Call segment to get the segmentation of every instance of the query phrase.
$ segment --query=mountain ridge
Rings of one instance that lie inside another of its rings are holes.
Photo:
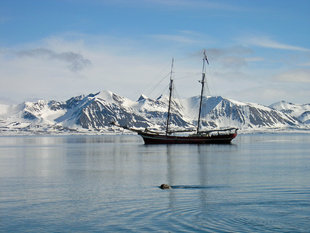
[[[41,100],[34,102],[24,102],[18,105],[0,105],[0,134],[21,133],[31,134],[42,133],[52,134],[71,133],[117,133],[121,130],[109,124],[113,122],[135,128],[165,129],[167,113],[167,96],[161,96],[155,100],[142,94],[136,101],[134,101],[109,91],[104,90],[94,94],[82,95],[70,98],[65,101],[45,100]],[[241,132],[264,131],[270,131],[290,129],[301,130],[310,130],[310,104],[306,104],[300,105],[282,101],[266,106],[254,103],[247,103],[218,96],[203,97],[203,109],[201,117],[201,124],[204,129],[210,129],[228,127],[234,127],[239,128]],[[194,128],[197,123],[198,110],[200,97],[195,96],[185,99],[174,99],[172,102],[170,127],[175,129],[188,128]]]

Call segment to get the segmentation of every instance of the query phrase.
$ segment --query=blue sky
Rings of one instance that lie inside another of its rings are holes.
[[[297,103],[310,103],[310,31],[309,27],[310,17],[310,1],[246,0],[225,1],[221,0],[134,0],[130,1],[120,0],[2,0],[0,4],[0,101],[17,103],[24,100],[43,99],[51,99],[64,100],[72,96],[104,90],[108,90],[135,100],[142,93],[153,98],[162,91],[165,86],[159,87],[160,91],[153,91],[157,84],[169,71],[171,58],[175,57],[175,84],[180,97],[198,95],[200,86],[196,81],[200,78],[202,50],[206,48],[210,63],[207,70],[208,83],[211,95],[218,95],[242,101],[259,103],[267,105],[280,100],[285,100]],[[168,84],[168,80],[161,82]]]

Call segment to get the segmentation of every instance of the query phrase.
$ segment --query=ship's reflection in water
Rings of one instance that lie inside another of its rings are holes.
[[[140,232],[159,231],[176,232],[180,231],[239,232],[264,232],[268,231],[305,232],[309,230],[310,202],[310,188],[309,184],[310,170],[310,135],[299,134],[281,135],[240,135],[232,145],[147,145],[137,136],[128,135],[112,136],[42,136],[0,137],[0,231],[7,232],[44,231],[49,232],[84,231],[127,231]],[[165,191],[157,187],[163,183],[169,184],[172,188]]]

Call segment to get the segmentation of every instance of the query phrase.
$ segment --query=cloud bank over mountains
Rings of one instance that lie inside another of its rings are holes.
[[[147,48],[139,48],[135,46],[126,46],[124,41],[118,46],[109,42],[112,40],[98,39],[96,43],[92,43],[93,38],[84,36],[82,40],[77,37],[74,39],[63,37],[48,38],[42,41],[36,46],[27,46],[16,48],[2,48],[0,53],[1,97],[3,99],[10,95],[14,102],[29,98],[65,98],[71,95],[77,95],[86,91],[92,92],[99,87],[115,90],[132,98],[136,98],[137,93],[141,93],[162,78],[159,73],[169,72],[171,54],[167,51],[160,50],[152,51]],[[278,58],[264,56],[251,47],[245,45],[236,45],[228,47],[211,47],[207,49],[210,64],[207,71],[207,76],[212,94],[221,95],[245,101],[251,101],[266,104],[284,99],[300,102],[310,97],[303,83],[309,83],[310,77],[306,59],[303,66],[290,65],[282,68],[269,67],[270,60],[279,63]],[[190,51],[181,53],[171,47],[172,53],[175,52],[175,79],[181,88],[180,93],[184,93],[184,97],[194,95],[198,91],[195,85],[190,89],[186,87],[191,84],[189,79],[196,80],[200,79],[201,51],[194,53]],[[185,80],[181,79],[187,71],[189,77]],[[187,44],[187,41],[179,41],[179,43]],[[298,53],[309,53],[304,50]],[[294,86],[287,84],[294,82]],[[191,37],[195,34],[190,32]]]

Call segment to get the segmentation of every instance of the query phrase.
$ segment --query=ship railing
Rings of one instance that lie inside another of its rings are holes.
[[[177,130],[169,131],[168,134],[181,133],[192,132],[196,130],[194,129],[186,129],[182,130]]]
[[[169,135],[177,133],[183,133],[196,131],[193,129],[186,129],[184,130],[172,130],[167,132],[168,136]],[[151,130],[147,128],[145,128],[145,132],[157,134],[165,134],[165,132],[163,131],[159,131]]]
[[[216,134],[220,135],[221,133],[221,135],[228,134],[237,133],[238,129],[239,128],[229,128],[225,129],[219,129],[204,131],[199,131],[199,134],[204,134],[208,135],[212,134]]]

